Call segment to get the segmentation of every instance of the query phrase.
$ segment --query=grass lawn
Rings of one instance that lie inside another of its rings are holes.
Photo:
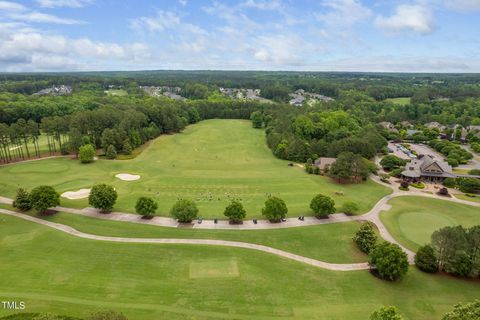
[[[327,271],[271,255],[244,249],[208,246],[131,244],[113,243],[81,239],[23,220],[7,216],[0,216],[0,241],[2,253],[0,257],[0,300],[23,300],[26,304],[26,312],[50,312],[75,316],[84,316],[94,311],[112,309],[122,312],[132,319],[336,319],[365,320],[373,310],[385,305],[397,305],[407,319],[437,320],[458,301],[470,301],[478,297],[478,283],[422,273],[412,267],[405,278],[395,283],[380,280],[370,275],[368,271],[340,272]],[[0,317],[13,312],[0,309]]]
[[[82,165],[79,161],[66,158],[51,159],[0,167],[0,195],[13,197],[17,188],[21,186],[31,189],[40,183],[54,186],[60,193],[90,187],[94,184],[100,182],[111,184],[117,189],[119,196],[115,210],[133,212],[136,199],[141,196],[152,196],[159,202],[159,214],[166,216],[174,202],[179,198],[189,198],[196,202],[200,210],[200,215],[205,218],[223,218],[223,210],[233,198],[241,200],[247,211],[248,217],[260,217],[261,209],[269,194],[283,198],[287,204],[290,216],[310,213],[309,204],[314,195],[321,193],[332,196],[340,209],[345,200],[357,202],[362,213],[367,211],[382,197],[390,193],[390,189],[369,180],[365,183],[349,185],[337,184],[327,177],[308,175],[301,168],[288,166],[288,161],[276,159],[266,145],[264,131],[252,129],[250,121],[232,120],[209,120],[188,127],[183,133],[163,136],[149,144],[144,151],[134,159],[121,161],[99,160],[92,164]],[[130,182],[122,181],[113,177],[118,173],[141,174],[141,180]],[[81,200],[63,200],[61,205],[77,207],[87,206],[87,199]]]
[[[411,103],[411,98],[409,97],[401,97],[397,98],[389,98],[384,100],[384,101],[393,103],[399,105],[407,105]]]
[[[46,220],[70,226],[80,231],[87,233],[106,236],[148,238],[178,238],[201,239],[216,239],[245,242],[265,245],[304,256],[333,263],[351,263],[367,261],[367,256],[361,252],[353,242],[352,237],[361,225],[357,222],[340,223],[312,226],[265,230],[210,230],[173,228],[104,220],[66,213],[60,213],[50,216],[42,216]],[[7,209],[13,209],[3,205]]]
[[[110,96],[126,96],[129,94],[123,89],[112,89],[110,90],[106,90],[105,93]]]
[[[463,225],[465,227],[469,227],[480,224],[480,209],[476,207],[445,201],[411,196],[413,197],[401,197],[390,200],[389,203],[393,208],[388,211],[381,212],[381,219],[393,236],[402,244],[408,248],[416,250],[422,245],[429,243],[431,234],[435,231],[445,226]]]
[[[453,171],[454,173],[461,174],[469,174],[470,169],[454,168]]]
[[[454,197],[459,199],[464,200],[475,202],[480,202],[480,195],[475,195],[474,197],[468,196],[462,193],[456,193],[455,192]]]

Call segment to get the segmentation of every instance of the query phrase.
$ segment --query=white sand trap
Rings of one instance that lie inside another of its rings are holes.
[[[70,191],[62,193],[61,196],[68,199],[73,200],[82,199],[87,198],[90,194],[90,190],[92,189],[81,189],[77,191]]]
[[[133,181],[138,180],[140,179],[140,175],[134,175],[126,173],[123,173],[115,175],[115,177],[125,181]]]

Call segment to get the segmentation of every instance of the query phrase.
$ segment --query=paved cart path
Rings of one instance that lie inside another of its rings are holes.
[[[378,177],[372,176],[372,180],[383,185],[390,187],[393,192],[379,200],[368,213],[357,216],[350,216],[340,213],[330,215],[328,219],[318,219],[314,217],[305,217],[304,221],[294,218],[287,218],[285,222],[277,223],[271,223],[267,220],[258,220],[256,224],[251,221],[246,221],[240,225],[232,225],[224,220],[220,220],[216,223],[212,220],[197,221],[190,224],[181,224],[172,218],[162,217],[155,217],[150,220],[144,220],[138,215],[129,213],[115,212],[104,214],[93,208],[78,209],[63,207],[55,207],[58,211],[107,220],[121,221],[166,227],[203,229],[238,230],[259,230],[296,227],[356,221],[369,221],[376,225],[382,238],[387,241],[399,245],[408,256],[409,260],[412,264],[415,253],[401,245],[389,232],[380,219],[380,212],[390,210],[390,205],[386,204],[393,198],[404,196],[418,196],[453,202],[480,207],[480,203],[472,202],[455,198],[444,197],[418,190],[400,191],[392,185],[382,183]],[[241,242],[217,240],[191,239],[153,239],[109,237],[94,235],[81,232],[68,226],[47,221],[16,212],[0,209],[0,213],[11,215],[27,220],[45,225],[70,234],[76,236],[88,239],[106,241],[140,243],[183,244],[195,244],[237,247],[257,250],[273,254],[326,269],[341,271],[368,269],[368,263],[350,264],[334,264],[304,257],[266,246]],[[11,204],[13,199],[0,196],[0,203]]]
[[[256,244],[242,242],[219,240],[197,239],[175,239],[153,238],[134,238],[114,237],[95,235],[81,232],[69,226],[52,222],[37,218],[24,214],[3,209],[0,209],[0,213],[7,215],[16,217],[46,226],[68,234],[74,236],[90,240],[129,243],[167,244],[209,245],[232,247],[255,250],[271,254],[317,267],[329,270],[340,271],[349,271],[369,269],[368,263],[340,264],[330,263],[305,257],[270,247]]]

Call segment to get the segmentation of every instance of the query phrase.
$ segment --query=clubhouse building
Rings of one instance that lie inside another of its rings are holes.
[[[415,181],[420,180],[430,182],[442,182],[447,178],[455,178],[458,176],[453,173],[452,167],[442,160],[436,159],[429,155],[425,155],[427,156],[422,156],[417,159],[413,159],[405,166],[405,170],[401,174],[404,179],[410,181]]]

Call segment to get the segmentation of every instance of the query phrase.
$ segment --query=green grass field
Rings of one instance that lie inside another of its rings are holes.
[[[401,97],[397,98],[389,98],[384,100],[384,101],[393,103],[399,105],[407,105],[411,103],[411,98],[409,97]]]
[[[13,197],[17,188],[21,186],[31,189],[41,183],[54,186],[60,193],[90,187],[95,183],[102,182],[114,185],[120,195],[114,210],[133,212],[136,199],[141,196],[152,196],[159,202],[159,214],[166,215],[173,204],[178,198],[188,198],[194,200],[199,207],[201,216],[207,218],[223,218],[223,210],[232,198],[240,199],[246,208],[248,217],[260,217],[261,209],[269,194],[283,198],[289,209],[289,215],[310,214],[309,204],[312,197],[319,192],[331,196],[337,203],[338,209],[346,201],[353,201],[359,204],[360,212],[366,212],[382,197],[392,192],[387,188],[371,181],[359,184],[348,185],[338,184],[326,177],[305,174],[302,168],[288,166],[289,162],[276,159],[266,145],[264,131],[252,129],[250,121],[232,120],[209,120],[188,127],[183,133],[163,136],[154,141],[136,159],[119,161],[99,160],[92,164],[82,165],[79,161],[66,158],[51,159],[0,167],[0,195]],[[131,182],[122,181],[113,177],[118,173],[129,173],[142,175],[140,180]],[[61,205],[77,207],[87,206],[87,199],[81,200],[63,200]]]
[[[407,319],[437,320],[456,302],[478,299],[478,283],[422,273],[412,267],[405,278],[395,283],[379,280],[366,271],[346,272],[331,272],[267,254],[244,249],[209,246],[130,244],[102,242],[77,238],[40,225],[12,217],[0,215],[0,242],[1,246],[0,265],[0,300],[23,300],[26,304],[26,312],[47,312],[83,316],[98,310],[112,309],[122,312],[132,319],[334,319],[365,320],[373,310],[383,305],[397,305]],[[0,317],[13,312],[0,309]]]
[[[110,96],[126,96],[129,94],[123,89],[112,89],[110,90],[106,90],[105,93]]]
[[[388,211],[381,212],[381,219],[392,235],[402,244],[408,248],[416,250],[422,245],[429,243],[431,234],[435,231],[443,227],[448,226],[462,225],[465,227],[469,227],[480,224],[480,208],[446,201],[411,196],[413,197],[401,197],[390,200],[389,203],[393,208]]]
[[[216,239],[254,243],[272,247],[307,257],[334,263],[351,263],[367,261],[367,256],[361,252],[353,242],[352,237],[361,225],[357,222],[351,222],[281,229],[259,230],[212,230],[171,228],[124,222],[111,221],[64,213],[60,213],[50,216],[42,216],[41,218],[49,221],[70,226],[82,232],[98,235],[122,237],[151,238],[178,238],[201,239]],[[0,204],[0,208],[12,209],[11,207]],[[30,214],[38,217],[35,213]]]
[[[469,201],[476,202],[480,202],[480,197],[479,195],[469,196],[465,195],[467,194],[457,193],[453,195],[455,196],[454,197],[459,199]]]

